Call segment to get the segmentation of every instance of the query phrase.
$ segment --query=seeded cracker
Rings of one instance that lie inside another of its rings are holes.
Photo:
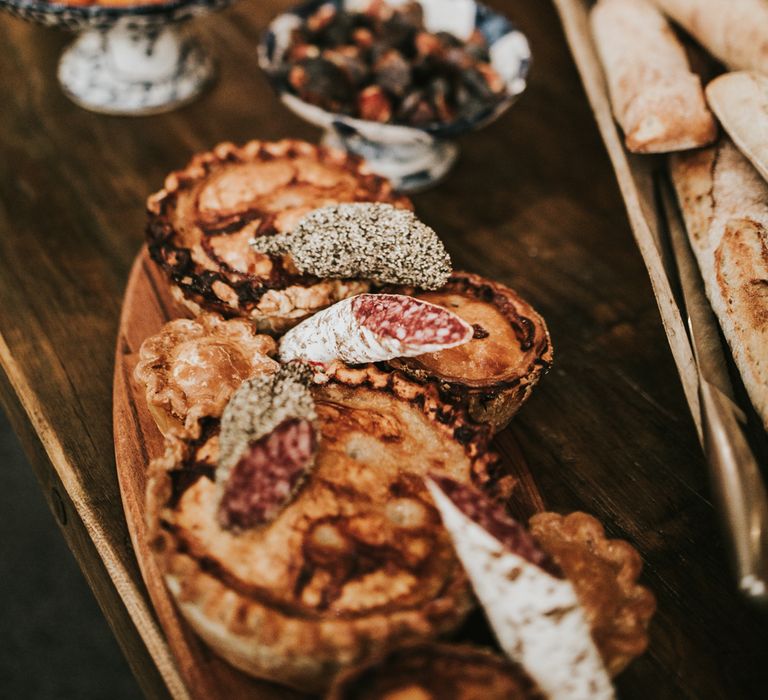
[[[438,289],[447,282],[451,272],[451,260],[437,234],[407,210],[381,203],[355,203],[328,206],[315,210],[302,219],[292,232],[255,238],[250,244],[258,252],[275,255],[288,254],[300,272],[324,278],[369,279],[379,283],[411,285],[425,289]]]
[[[225,408],[221,421],[220,448],[216,477],[217,482],[226,483],[231,471],[249,444],[274,431],[277,426],[291,418],[305,419],[313,423],[317,419],[313,399],[308,387],[311,370],[297,362],[281,366],[277,374],[270,376],[260,376],[245,381],[234,394]]]

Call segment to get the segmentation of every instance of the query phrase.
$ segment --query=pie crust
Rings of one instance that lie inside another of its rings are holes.
[[[529,522],[530,529],[539,544],[556,562],[573,585],[592,631],[592,636],[602,656],[608,673],[615,677],[637,656],[643,653],[648,645],[648,625],[656,607],[655,598],[648,589],[636,583],[643,565],[637,551],[626,541],[607,539],[602,525],[593,517],[580,511],[566,516],[548,512],[534,515]]]
[[[169,276],[175,298],[197,314],[202,308],[230,316],[246,316],[255,322],[260,331],[281,332],[317,310],[349,296],[369,290],[370,282],[362,280],[322,279],[299,273],[286,258],[254,252],[248,242],[255,237],[290,231],[307,212],[337,202],[385,202],[412,209],[410,200],[393,192],[389,182],[368,172],[360,159],[342,152],[293,139],[274,142],[252,141],[241,147],[226,142],[205,153],[196,155],[185,169],[168,175],[163,189],[149,197],[147,235],[150,254]]]
[[[171,436],[164,456],[151,463],[147,499],[148,528],[167,584],[188,622],[215,652],[244,672],[312,692],[325,688],[337,671],[398,644],[429,639],[457,628],[473,605],[468,581],[424,485],[423,474],[434,471],[493,490],[499,484],[496,456],[486,450],[491,431],[471,421],[461,407],[443,403],[436,388],[369,366],[358,368],[339,367],[328,383],[313,387],[320,439],[314,467],[296,498],[268,525],[238,533],[221,529],[216,514],[216,488],[213,477],[218,449],[218,420],[203,418],[198,439],[186,440]]]
[[[441,700],[448,698],[455,700],[544,700],[535,684],[521,667],[488,649],[468,645],[434,644],[412,645],[398,648],[380,657],[343,672],[336,678],[326,700]]]
[[[445,395],[466,403],[471,417],[477,421],[489,423],[496,432],[504,427],[528,397],[543,373],[547,371],[552,361],[552,348],[548,329],[542,317],[512,289],[478,275],[464,272],[454,272],[446,285],[438,291],[402,290],[415,297],[447,308],[475,327],[475,338],[457,347],[412,358],[397,358],[388,364],[421,381],[436,381]]]
[[[245,379],[265,373],[273,374],[280,365],[271,357],[277,354],[277,344],[271,336],[257,334],[252,323],[244,319],[225,319],[215,314],[203,314],[195,319],[179,319],[167,322],[158,333],[146,339],[140,349],[140,359],[134,371],[135,380],[145,389],[148,408],[163,435],[171,433],[190,434],[197,430],[199,417],[207,416],[219,417],[232,394]]]

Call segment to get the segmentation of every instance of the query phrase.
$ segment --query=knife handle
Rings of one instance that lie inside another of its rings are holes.
[[[745,596],[761,606],[768,607],[768,498],[761,474],[737,418],[736,407],[720,390],[702,378],[699,387],[705,450],[710,468],[714,492],[720,503],[720,509],[727,535],[731,541],[739,587]]]

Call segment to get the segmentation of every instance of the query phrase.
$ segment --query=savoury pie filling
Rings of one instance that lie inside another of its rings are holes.
[[[165,527],[173,533],[179,547],[232,589],[292,616],[345,618],[396,609],[420,608],[466,579],[423,483],[422,475],[433,471],[463,482],[474,479],[475,464],[460,441],[447,439],[445,427],[425,416],[419,405],[394,398],[390,392],[330,383],[315,390],[320,438],[314,469],[298,496],[270,524],[240,533],[222,529],[217,518],[217,492],[214,481],[217,436],[213,435],[193,450],[194,457],[176,473],[177,492],[172,509],[164,513]]]
[[[551,362],[551,349],[548,332],[541,317],[523,300],[508,288],[475,275],[455,272],[446,286],[437,291],[413,292],[416,298],[442,306],[474,326],[475,334],[472,340],[460,346],[411,358],[401,358],[394,362],[396,366],[424,372],[443,381],[459,383],[467,387],[513,386],[532,372],[548,368]]]
[[[364,281],[323,280],[299,273],[285,256],[271,256],[253,251],[248,242],[254,238],[292,230],[302,217],[316,208],[340,202],[380,201],[410,208],[410,201],[392,192],[388,181],[366,172],[360,160],[341,152],[293,140],[270,143],[253,141],[240,148],[226,142],[212,151],[195,156],[186,169],[169,175],[163,189],[149,198],[147,237],[151,256],[165,271],[188,305],[210,309],[227,315],[300,316],[344,297],[366,291],[370,285]]]

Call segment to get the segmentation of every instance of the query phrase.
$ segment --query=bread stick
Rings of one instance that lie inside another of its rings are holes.
[[[656,5],[687,31],[715,57],[732,70],[755,70],[768,74],[768,0],[654,0]]]
[[[768,185],[729,139],[724,138],[718,145],[701,151],[675,155],[671,161],[671,172],[692,246],[704,280],[707,295],[719,321],[752,402],[768,428]]]
[[[690,69],[684,49],[664,16],[647,0],[600,0],[591,12],[592,30],[607,79],[614,115],[624,131],[626,146],[631,151],[640,153],[665,152],[694,148],[709,144],[715,139],[717,131],[715,121],[707,108],[700,80]]]
[[[706,95],[710,106],[733,141],[763,177],[768,182],[768,77],[754,72],[735,72],[725,74],[710,82],[706,89]]]

